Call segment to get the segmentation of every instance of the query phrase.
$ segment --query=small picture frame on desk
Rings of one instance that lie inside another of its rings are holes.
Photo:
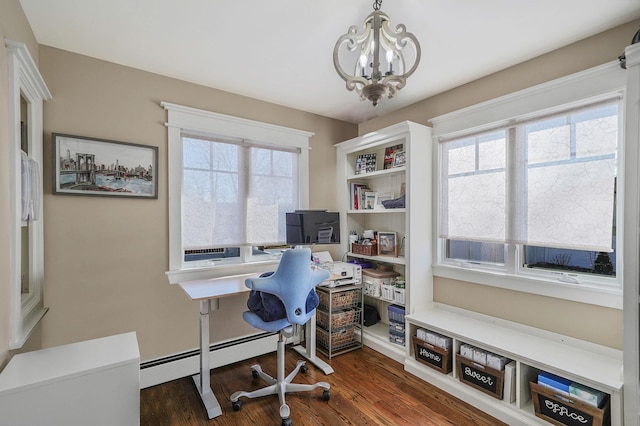
[[[378,232],[377,243],[378,241],[378,256],[385,256],[398,257],[398,251],[397,236],[396,232]]]

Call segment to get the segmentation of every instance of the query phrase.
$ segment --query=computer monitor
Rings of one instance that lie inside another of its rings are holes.
[[[340,224],[338,212],[328,212],[325,210],[296,210],[298,211],[286,213],[286,244],[291,245],[336,244],[340,244]]]

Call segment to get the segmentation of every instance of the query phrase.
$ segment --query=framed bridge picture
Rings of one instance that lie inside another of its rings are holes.
[[[53,179],[53,194],[151,198],[157,199],[158,176],[158,147],[63,134],[52,133]]]

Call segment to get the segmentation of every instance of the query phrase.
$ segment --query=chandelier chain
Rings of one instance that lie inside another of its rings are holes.
[[[377,11],[380,10],[382,4],[382,0],[374,0],[373,9]]]

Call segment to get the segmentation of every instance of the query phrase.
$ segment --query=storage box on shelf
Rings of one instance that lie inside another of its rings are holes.
[[[569,337],[449,306],[434,303],[430,308],[406,316],[407,333],[414,341],[405,362],[405,370],[499,419],[508,424],[529,425],[563,424],[570,425],[622,425],[622,381],[621,377],[622,357],[621,351]],[[455,368],[448,375],[428,362],[438,354],[417,337],[419,329],[430,330],[452,339],[451,345]],[[538,383],[538,377],[547,370],[574,383],[574,393],[581,394],[585,400],[594,401],[599,406],[582,405],[577,396],[548,390]],[[550,411],[568,413],[563,417],[550,416]]]
[[[412,336],[412,340],[413,342],[415,359],[419,362],[437,370],[444,374],[448,374],[451,372],[452,362],[451,349],[446,349],[440,348],[425,341],[420,339],[416,336]]]
[[[374,263],[385,263],[391,265],[394,271],[406,277],[406,287],[399,288],[368,281],[363,274],[364,292],[367,304],[375,306],[381,317],[380,323],[363,329],[363,343],[400,363],[406,358],[405,334],[390,341],[390,333],[387,307],[391,304],[405,305],[409,311],[413,299],[417,305],[432,300],[431,273],[431,263],[422,260],[431,258],[431,172],[432,144],[430,128],[416,123],[403,122],[335,145],[337,150],[337,199],[340,215],[346,219],[341,221],[342,246],[348,258],[360,258]],[[365,230],[395,233],[398,256],[379,256],[376,248],[351,243],[347,237],[354,232],[361,237]],[[397,201],[393,209],[375,202],[392,196]],[[371,159],[376,156],[375,168],[368,160],[369,167],[362,172],[362,158]],[[378,194],[372,205],[373,209],[368,208],[367,195]],[[388,160],[396,153],[402,153],[403,161],[394,162]],[[414,287],[410,286],[412,282],[420,283]],[[360,158],[360,169],[355,168]],[[411,261],[412,255],[420,260]],[[364,202],[359,198],[364,195]]]
[[[546,387],[534,382],[530,382],[530,387],[535,410],[535,415],[555,425],[574,425],[597,426],[611,425],[609,398],[605,399],[600,406],[594,406],[586,403],[573,395],[563,393],[548,387]]]
[[[358,255],[375,256],[377,255],[377,243],[368,244],[364,244],[352,243],[351,246],[351,250],[354,255]]]
[[[536,415],[552,423],[561,425],[572,424],[595,426],[610,425],[610,417],[609,395],[581,384],[542,370],[538,375],[537,382],[533,381],[529,382]]]
[[[452,339],[448,337],[427,329],[418,328],[412,338],[415,359],[420,362],[439,371],[444,374],[450,373],[452,368]]]
[[[460,357],[456,357],[457,374],[460,381],[492,396],[498,399],[502,399],[503,393],[504,371],[495,370],[485,365]]]
[[[406,341],[405,318],[405,311],[404,307],[393,305],[388,305],[389,331],[389,341],[392,343],[404,346]]]

